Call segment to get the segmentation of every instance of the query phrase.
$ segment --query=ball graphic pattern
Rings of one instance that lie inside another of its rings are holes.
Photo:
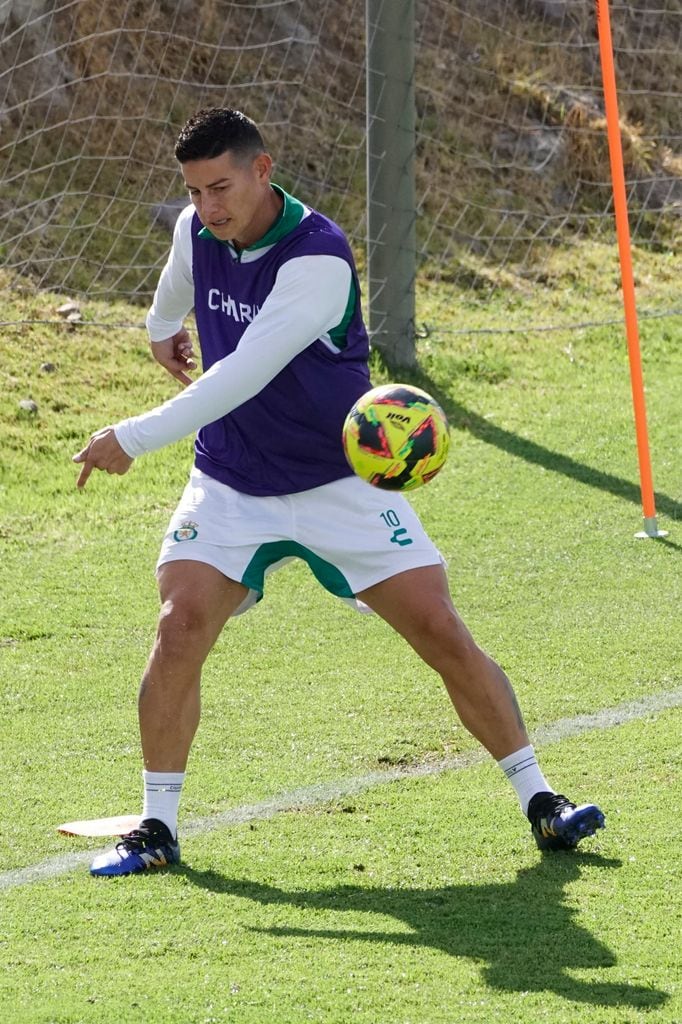
[[[412,385],[400,384],[388,384],[370,390],[358,400],[347,415],[343,430],[343,444],[347,460],[355,473],[371,484],[385,490],[406,491],[422,486],[434,477],[445,463],[449,449],[449,431],[446,417],[440,405],[426,392]]]

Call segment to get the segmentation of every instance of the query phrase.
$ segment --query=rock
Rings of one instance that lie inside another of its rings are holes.
[[[586,7],[585,0],[576,4],[576,0],[518,0],[522,13],[532,15],[552,24],[560,25],[571,15],[575,15],[584,11]]]
[[[675,215],[682,215],[682,181],[679,177],[667,174],[664,170],[654,169],[651,174],[636,182],[635,187],[636,194],[639,201],[645,209]]]
[[[0,9],[0,67],[5,71],[11,57],[12,72],[4,99],[8,107],[16,105],[22,108],[29,102],[32,115],[38,110],[53,112],[70,109],[66,87],[75,77],[74,70],[63,55],[64,47],[59,45],[60,40],[55,31],[55,12],[51,0],[5,0]]]
[[[527,168],[537,173],[542,172],[562,157],[565,144],[560,129],[555,126],[549,126],[539,123],[518,129],[505,128],[497,132],[493,139],[493,158],[496,163],[509,164],[518,167]]]
[[[80,316],[80,307],[78,303],[72,300],[69,300],[57,308],[56,312],[66,319],[70,317],[71,314],[78,313]]]
[[[29,414],[34,415],[38,412],[38,408],[37,404],[34,400],[29,398],[30,399],[22,399],[18,404],[21,411]]]

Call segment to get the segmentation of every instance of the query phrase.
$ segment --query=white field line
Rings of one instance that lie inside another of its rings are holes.
[[[248,805],[239,806],[210,817],[194,819],[183,825],[183,835],[205,833],[255,820],[265,820],[284,812],[324,804],[337,799],[350,797],[381,784],[466,769],[489,759],[489,755],[481,749],[437,761],[371,772],[360,776],[307,786]],[[537,747],[562,741],[576,735],[615,727],[631,721],[639,720],[682,705],[682,687],[677,689],[633,700],[593,713],[564,718],[535,730],[531,735],[531,741]],[[0,873],[0,891],[53,878],[90,862],[97,853],[88,851],[60,855],[30,866]]]

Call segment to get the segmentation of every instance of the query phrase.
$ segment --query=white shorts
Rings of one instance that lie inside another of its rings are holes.
[[[263,596],[265,576],[295,558],[302,558],[325,589],[363,611],[369,610],[354,596],[367,588],[407,569],[443,563],[442,557],[425,532],[415,512],[404,496],[375,488],[354,476],[292,495],[259,497],[241,493],[203,473],[195,467],[164,537],[157,567],[175,560],[194,560],[209,564],[229,578],[247,586],[250,592],[235,614],[245,612]]]

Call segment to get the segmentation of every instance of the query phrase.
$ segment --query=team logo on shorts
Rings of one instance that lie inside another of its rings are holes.
[[[198,534],[198,524],[188,520],[182,523],[178,529],[174,531],[173,536],[174,540],[178,542],[192,540],[196,538]]]

